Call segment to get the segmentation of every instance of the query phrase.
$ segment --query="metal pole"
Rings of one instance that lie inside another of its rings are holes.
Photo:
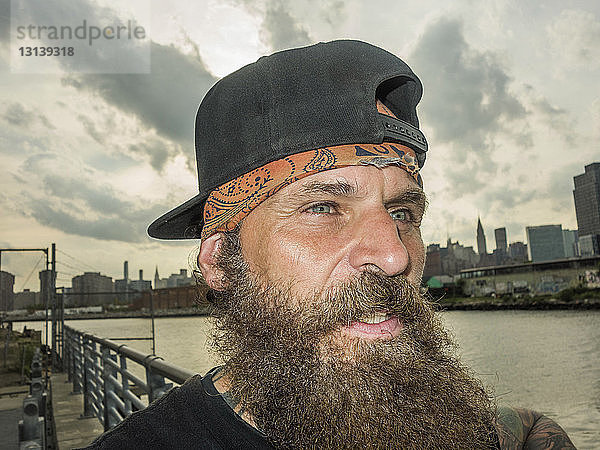
[[[56,370],[58,366],[57,334],[57,327],[58,317],[56,291],[55,281],[56,267],[56,244],[52,242],[51,251],[52,259],[50,277],[50,285],[51,307],[52,317],[51,315],[52,325],[52,346],[51,350],[52,354],[52,366],[53,370]]]
[[[45,368],[45,379],[46,387],[48,384],[48,363],[47,359],[48,341],[48,310],[49,284],[46,280],[44,292],[45,304],[45,357],[46,361]],[[44,252],[46,256],[46,271],[50,270],[49,269],[49,259],[48,248]]]
[[[65,360],[64,359],[65,351],[65,346],[64,323],[64,314],[65,292],[65,288],[63,287],[61,296],[60,305],[60,339],[61,359]],[[63,371],[64,369],[64,362],[63,363]]]
[[[152,355],[156,355],[155,331],[154,313],[153,302],[153,293],[151,289],[150,292],[150,309],[151,313],[152,333]]]
[[[4,303],[3,302],[3,298],[4,298],[2,290],[2,263],[1,265],[2,250],[0,250],[0,302]]]

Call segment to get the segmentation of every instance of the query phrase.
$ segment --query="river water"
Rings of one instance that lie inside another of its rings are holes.
[[[567,431],[578,449],[600,449],[600,311],[449,311],[441,313],[446,324],[459,342],[462,358],[493,391],[499,403],[535,409],[554,419]],[[210,353],[206,340],[210,332],[210,319],[198,317],[156,319],[157,354],[172,363],[202,373],[218,363],[218,359]],[[149,319],[68,320],[67,325],[103,337],[140,337],[152,335]],[[131,341],[127,344],[144,352],[151,353],[151,343],[147,341]],[[27,327],[41,329],[44,324],[32,321]]]

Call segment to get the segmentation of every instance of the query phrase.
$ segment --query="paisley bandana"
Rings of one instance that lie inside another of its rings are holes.
[[[259,204],[286,186],[305,177],[318,172],[354,165],[397,165],[405,170],[421,185],[418,162],[414,151],[408,147],[397,143],[384,143],[382,144],[349,144],[317,149],[290,155],[282,159],[271,162],[222,185],[211,192],[206,202],[204,210],[204,226],[201,233],[201,241],[217,232],[231,230]],[[377,102],[378,110],[383,113],[393,115],[383,104]]]

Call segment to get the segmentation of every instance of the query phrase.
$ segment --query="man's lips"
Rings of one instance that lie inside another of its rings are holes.
[[[365,339],[392,339],[398,336],[401,332],[403,327],[402,323],[397,316],[391,316],[383,314],[376,314],[371,317],[352,322],[349,325],[342,327],[342,333],[353,337],[357,337]]]

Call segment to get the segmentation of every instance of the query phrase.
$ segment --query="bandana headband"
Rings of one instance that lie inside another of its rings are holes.
[[[267,164],[222,185],[211,192],[206,202],[204,210],[204,225],[201,235],[202,240],[217,232],[233,230],[240,221],[262,202],[286,186],[305,177],[322,171],[354,165],[363,165],[385,161],[403,168],[420,184],[419,167],[413,150],[405,146],[394,143],[385,143],[378,145],[343,145],[297,153]]]

